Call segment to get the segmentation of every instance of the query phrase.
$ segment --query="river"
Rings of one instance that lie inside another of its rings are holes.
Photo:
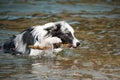
[[[27,28],[31,27],[35,25],[39,25],[47,23],[47,22],[64,20],[68,22],[73,27],[75,31],[75,35],[79,40],[81,44],[79,47],[73,50],[68,49],[64,49],[60,54],[61,54],[62,59],[57,60],[51,59],[35,59],[28,56],[15,56],[1,52],[0,53],[0,80],[120,80],[120,4],[119,0],[68,0],[14,0],[0,0],[0,41],[1,43],[9,39],[12,35],[20,33],[22,31]]]

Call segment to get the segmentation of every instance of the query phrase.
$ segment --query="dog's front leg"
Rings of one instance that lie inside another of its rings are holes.
[[[55,48],[54,50],[53,45],[53,44],[58,43],[62,43],[62,40],[60,38],[56,37],[50,37],[52,38],[48,38],[44,41],[47,43],[51,45],[52,47],[52,53],[55,53],[53,52],[57,53],[63,50],[61,49],[63,48]]]
[[[49,44],[62,43],[62,40],[60,38],[56,37],[52,37],[45,39],[45,43]]]
[[[60,38],[56,37],[51,37],[46,39],[45,38],[42,42],[41,40],[41,43],[37,42],[33,45],[36,46],[36,45],[39,46],[43,47],[47,46],[51,47],[51,48],[47,50],[43,50],[31,49],[30,56],[37,56],[35,55],[44,56],[42,55],[47,56],[54,56],[56,55],[52,53],[56,52],[56,51],[57,50],[58,53],[59,52],[58,49],[56,49],[54,49],[53,44],[57,43],[61,43],[62,42]]]
[[[43,54],[43,52],[42,54],[43,50],[33,49],[31,48],[30,52],[30,56],[37,56],[41,57]],[[43,46],[45,45],[41,44],[37,41],[36,42],[33,46],[39,46],[37,45]]]

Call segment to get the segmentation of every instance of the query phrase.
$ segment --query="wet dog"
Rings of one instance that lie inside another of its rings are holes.
[[[73,29],[67,22],[63,21],[58,21],[60,22],[52,22],[39,26],[34,26],[24,31],[19,34],[12,37],[11,38],[11,39],[3,44],[3,51],[6,53],[11,53],[15,55],[18,54],[29,54],[30,56],[43,55],[43,54],[45,55],[51,52],[53,53],[54,52],[58,52],[62,50],[63,49],[57,46],[55,46],[56,43],[69,44],[70,44],[69,48],[75,48],[79,46],[80,44],[79,40],[75,38],[74,34],[74,30]],[[50,50],[41,50],[33,49],[29,48],[29,45],[35,45],[33,46],[37,45],[44,46],[50,45],[54,47],[53,48],[50,52]]]

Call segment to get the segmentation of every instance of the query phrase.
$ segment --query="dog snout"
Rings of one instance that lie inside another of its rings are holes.
[[[80,42],[77,42],[76,44],[77,48],[80,44]]]

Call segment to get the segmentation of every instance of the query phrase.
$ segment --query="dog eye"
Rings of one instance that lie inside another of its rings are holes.
[[[72,33],[69,32],[64,35],[68,36]]]
[[[68,34],[65,34],[65,36],[68,36]]]

